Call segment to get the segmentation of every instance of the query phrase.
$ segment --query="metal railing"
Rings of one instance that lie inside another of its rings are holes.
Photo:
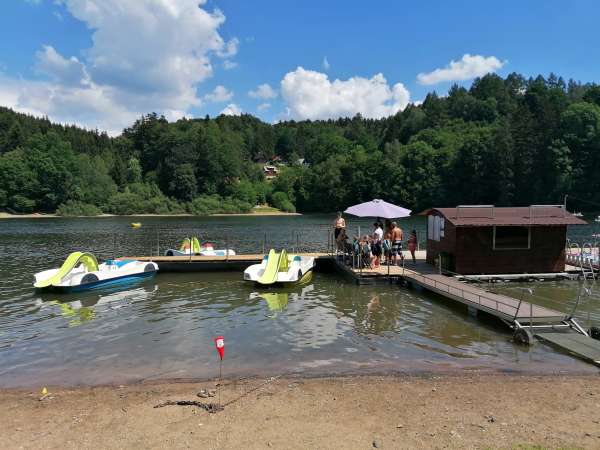
[[[501,313],[507,316],[511,316],[511,314],[500,310],[500,305],[505,306],[510,309],[515,311],[514,317],[517,317],[521,303],[516,306],[510,303],[504,302],[497,298],[493,298],[487,295],[482,291],[483,294],[473,292],[462,287],[458,287],[454,285],[435,278],[430,277],[426,275],[413,272],[408,277],[434,288],[441,292],[445,292],[451,295],[457,296],[469,302],[474,303],[491,310],[494,310],[490,305],[484,302],[490,303],[495,306],[495,310]],[[515,303],[518,300],[514,299]],[[496,296],[500,294],[493,294]]]
[[[537,207],[537,209],[548,208],[557,208],[561,210],[562,212],[563,217],[566,217],[567,211],[565,207],[565,205],[561,204],[560,205],[554,204],[538,204],[536,205],[530,205],[529,208],[529,218],[530,220],[534,218],[534,211]],[[542,217],[548,217],[546,216],[539,216]]]

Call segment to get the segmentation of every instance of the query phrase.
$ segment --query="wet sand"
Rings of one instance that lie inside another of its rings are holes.
[[[122,386],[67,388],[51,388],[48,396],[40,402],[40,390],[0,390],[0,449],[32,448],[67,449],[74,448],[183,448],[252,449],[275,448],[289,449],[386,448],[531,448],[600,448],[600,378],[596,376],[552,376],[470,375],[419,376],[381,376],[302,379],[298,378],[278,378],[264,384],[265,379],[240,380],[223,383],[221,402],[226,403],[248,393],[215,415],[193,406],[153,407],[166,400],[216,401],[216,397],[207,399],[197,398],[196,393],[202,388],[213,388],[212,382],[163,382]]]

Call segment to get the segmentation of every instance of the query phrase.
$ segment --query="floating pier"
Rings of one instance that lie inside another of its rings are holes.
[[[265,255],[261,254],[238,254],[240,255],[220,256],[202,256],[198,255],[172,256],[135,256],[118,258],[121,260],[132,259],[143,261],[152,261],[158,263],[160,272],[192,272],[215,271],[238,271],[242,272],[251,265],[260,263]],[[318,265],[324,263],[323,259],[329,260],[329,256],[325,253],[294,253],[303,256],[310,256],[315,257]]]
[[[579,358],[600,366],[600,341],[591,338],[572,316],[553,309],[541,306],[519,299],[487,291],[467,282],[460,276],[447,276],[439,273],[436,268],[419,259],[415,265],[409,262],[404,266],[381,266],[377,268],[359,269],[347,266],[341,258],[334,258],[338,270],[352,278],[359,284],[371,284],[379,282],[403,282],[437,294],[449,300],[463,304],[473,313],[483,312],[499,319],[513,329],[515,341],[532,345],[535,337]],[[527,274],[522,274],[515,278],[521,279]]]
[[[358,268],[347,265],[348,256],[325,253],[298,253],[298,255],[315,257],[317,271],[337,271],[358,284],[379,284],[402,283],[418,287],[437,294],[449,300],[465,305],[471,313],[482,312],[498,318],[514,331],[516,340],[532,345],[535,337],[589,362],[600,365],[600,341],[591,338],[572,316],[553,309],[541,306],[519,299],[487,291],[473,284],[468,283],[466,277],[456,276],[447,276],[439,273],[439,269],[425,262],[423,256],[424,252],[417,252],[417,262],[414,264],[405,257],[405,266],[385,265],[375,268]],[[260,263],[264,254],[241,254],[228,256],[136,256],[119,258],[157,262],[161,272],[243,271],[250,265]],[[568,272],[556,274],[516,274],[514,279],[545,279],[564,276]]]
[[[541,340],[546,342],[567,352],[571,353],[575,356],[594,364],[600,366],[600,342],[582,334],[570,333],[539,333],[534,335]]]

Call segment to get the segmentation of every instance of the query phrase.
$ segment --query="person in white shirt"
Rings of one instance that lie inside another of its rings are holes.
[[[380,261],[382,253],[382,248],[383,234],[382,224],[376,221],[373,225],[374,225],[374,231],[372,237],[372,252],[374,257],[373,264],[375,268],[380,267]]]

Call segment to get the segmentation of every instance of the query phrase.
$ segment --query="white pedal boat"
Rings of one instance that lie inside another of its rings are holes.
[[[192,255],[209,256],[232,256],[236,254],[234,250],[230,249],[223,249],[215,250],[212,243],[204,243],[201,245],[196,237],[192,237],[191,242],[189,238],[185,238],[179,250],[173,249],[169,249],[165,252],[165,256],[188,256]]]
[[[255,282],[262,285],[303,283],[310,281],[315,263],[315,258],[311,257],[295,255],[288,255],[284,249],[279,253],[272,249],[263,259],[260,264],[256,264],[249,267],[244,271],[244,280]]]
[[[45,289],[69,292],[88,290],[114,285],[130,283],[154,276],[158,270],[158,265],[153,262],[130,260],[109,260],[99,265],[94,255],[86,252],[75,252],[70,254],[61,267],[40,272],[34,275],[35,280],[34,287],[38,289]]]

